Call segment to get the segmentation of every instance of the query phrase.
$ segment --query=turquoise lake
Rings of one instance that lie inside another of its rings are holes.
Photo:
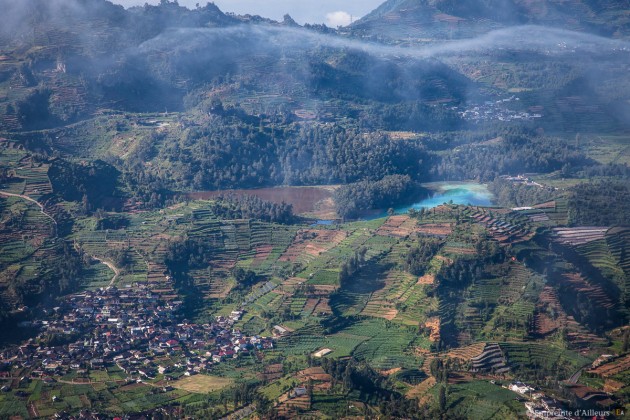
[[[494,202],[494,196],[488,189],[486,185],[473,182],[435,182],[421,185],[434,193],[428,197],[409,205],[398,207],[394,209],[397,214],[407,213],[411,209],[419,210],[423,208],[427,209],[436,207],[442,204],[451,202],[454,204],[469,204],[479,206],[492,206]],[[368,217],[370,219],[383,217],[387,215],[386,209],[378,214]]]

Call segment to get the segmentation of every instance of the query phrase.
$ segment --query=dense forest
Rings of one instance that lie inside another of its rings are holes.
[[[202,268],[208,265],[216,251],[216,246],[209,241],[199,238],[183,238],[182,240],[170,242],[164,260],[167,266],[175,278],[184,277],[187,270],[193,268]]]
[[[496,204],[507,207],[520,207],[531,206],[545,202],[556,197],[561,193],[550,187],[543,187],[536,185],[530,185],[523,183],[515,183],[504,178],[498,177],[488,185],[489,190],[494,194]]]
[[[338,192],[340,216],[353,217],[363,210],[396,206],[410,193],[418,191],[414,183],[441,180],[462,180],[497,181],[491,187],[501,204],[524,205],[546,200],[554,194],[550,189],[535,190],[526,186],[507,188],[507,184],[497,179],[499,175],[559,171],[565,176],[626,173],[628,169],[623,165],[598,165],[590,160],[570,142],[554,137],[542,136],[526,129],[507,128],[471,133],[431,134],[402,141],[392,140],[388,134],[379,130],[369,131],[362,125],[373,117],[363,115],[357,124],[336,125],[313,123],[280,122],[280,114],[270,118],[248,115],[241,108],[225,107],[216,99],[211,102],[207,125],[186,125],[183,131],[162,132],[143,139],[126,160],[115,163],[122,168],[123,180],[145,204],[162,205],[170,190],[207,190],[285,185],[358,184],[346,186]],[[146,160],[152,160],[159,165],[145,166]]]
[[[405,266],[406,270],[415,275],[419,276],[423,275],[428,268],[430,262],[440,249],[441,241],[433,238],[422,238],[419,245],[409,250],[406,257]]]
[[[377,180],[387,175],[400,174],[420,178],[426,171],[423,159],[426,153],[420,144],[413,142],[392,142],[383,134],[377,132],[369,133],[351,126],[312,124],[299,124],[279,125],[264,122],[262,118],[244,116],[239,113],[233,115],[213,115],[203,127],[189,127],[180,138],[169,138],[157,154],[157,161],[168,162],[168,172],[159,179],[163,185],[176,189],[191,189],[199,190],[255,187],[275,185],[304,185],[346,183],[365,179]],[[146,172],[143,163],[144,153],[126,163],[130,173],[137,169]]]
[[[624,225],[630,225],[630,212],[627,211],[630,204],[630,188],[627,183],[614,181],[602,181],[600,182],[579,184],[570,190],[568,206],[568,212],[569,222],[573,225],[601,226]]]
[[[515,175],[530,172],[541,172],[546,173],[573,167],[580,167],[591,162],[573,145],[562,139],[543,136],[521,129],[517,130],[507,129],[498,137],[488,142],[466,145],[453,149],[445,156],[437,161],[431,169],[431,174],[441,179],[455,180],[460,179],[476,179],[482,181],[492,181],[499,175]]]
[[[84,212],[92,211],[100,208],[109,209],[119,208],[120,202],[115,199],[118,183],[119,171],[112,166],[100,160],[88,163],[76,163],[60,159],[55,159],[50,166],[48,173],[54,192],[64,200],[82,203]]]
[[[263,200],[256,196],[250,195],[239,196],[232,194],[219,196],[211,205],[211,211],[218,217],[226,219],[254,219],[269,222],[285,224],[293,223],[295,219],[291,205],[283,202],[278,204]]]
[[[335,191],[335,200],[337,212],[341,218],[355,218],[367,210],[380,209],[393,207],[406,201],[412,201],[416,200],[418,195],[423,189],[418,185],[412,181],[408,175],[391,175],[377,181],[371,181],[367,180],[344,185]]]

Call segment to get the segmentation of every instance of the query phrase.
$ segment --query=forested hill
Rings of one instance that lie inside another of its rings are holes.
[[[173,2],[163,2],[157,6],[148,5],[127,9],[104,0],[26,0],[17,2],[0,0],[0,8],[3,12],[0,34],[0,90],[11,90],[10,95],[0,97],[0,112],[9,116],[0,120],[0,129],[38,129],[75,121],[84,118],[100,107],[130,110],[180,109],[186,78],[182,76],[176,83],[174,75],[178,70],[160,58],[141,52],[143,44],[174,28],[188,30],[223,27],[238,24],[237,20],[224,14],[212,3],[190,10]],[[174,62],[181,65],[188,64],[174,58]]]
[[[495,29],[519,25],[540,25],[587,32],[608,37],[627,37],[630,33],[630,25],[625,12],[630,6],[629,1],[583,0],[569,2],[554,0],[525,1],[521,0],[477,0],[467,1],[445,0],[389,0],[354,24],[351,28],[356,32],[375,36],[402,39],[409,36],[443,39],[464,38],[485,33]]]
[[[338,37],[333,30],[318,27],[298,28],[289,19],[281,23],[248,17],[227,16],[213,4],[190,10],[168,0],[157,6],[148,5],[126,9],[103,0],[58,0],[51,2],[32,0],[17,3],[1,0],[0,5],[6,11],[4,19],[11,22],[0,29],[0,92],[7,92],[0,96],[0,131],[28,131],[56,127],[88,118],[102,108],[134,112],[183,111],[187,94],[206,96],[221,85],[221,91],[238,86],[240,101],[245,91],[284,96],[262,106],[266,113],[285,111],[309,100],[326,100],[373,101],[389,103],[445,100],[458,102],[474,91],[466,78],[439,62],[403,59],[393,60],[369,53],[360,45],[349,44]]]
[[[75,33],[81,32],[83,36],[90,36],[89,32],[84,34],[80,30],[89,28],[94,29],[92,37],[110,45],[113,52],[116,45],[110,43],[117,38],[129,43],[140,43],[156,36],[169,27],[203,28],[232,25],[238,23],[238,19],[226,15],[213,3],[208,2],[205,6],[191,9],[181,6],[176,2],[163,1],[157,6],[146,3],[141,7],[125,8],[106,0],[24,0],[17,2],[9,0],[0,0],[0,6],[4,12],[3,17],[3,26],[0,30],[4,38],[14,41],[19,37],[19,43],[34,42],[38,36],[37,32],[43,33],[53,30]],[[119,28],[122,32],[105,34],[97,30],[105,24]],[[81,26],[70,27],[73,24]],[[38,30],[32,33],[33,28]]]
[[[412,130],[459,129],[466,125],[460,117],[471,113],[495,121],[510,113],[527,120],[538,114],[546,131],[591,130],[627,125],[629,86],[627,76],[628,49],[625,43],[580,32],[559,32],[555,29],[517,26],[521,31],[499,33],[464,43],[452,43],[426,48],[396,48],[383,43],[364,42],[357,39],[374,30],[381,36],[409,40],[404,33],[408,27],[430,30],[437,25],[448,29],[450,37],[461,26],[461,37],[471,37],[513,24],[554,22],[533,19],[473,18],[492,6],[490,2],[476,12],[456,3],[457,11],[445,2],[388,2],[351,28],[337,31],[323,26],[298,27],[288,19],[280,23],[257,18],[226,15],[213,4],[190,10],[170,1],[126,9],[104,0],[29,0],[18,3],[0,0],[6,23],[0,30],[0,132],[28,131],[55,128],[88,119],[106,110],[129,112],[187,112],[208,98],[217,97],[254,115],[281,115],[284,120],[298,119],[324,121],[364,119],[360,124],[367,129]],[[518,92],[523,100],[511,109],[475,110],[477,104],[508,98]],[[605,21],[622,8],[602,5],[598,10],[591,8],[593,18]],[[471,18],[454,27],[446,10]],[[615,37],[618,31],[612,29],[604,34]],[[589,28],[579,26],[571,28],[589,32]],[[445,34],[434,34],[430,38],[440,39]]]

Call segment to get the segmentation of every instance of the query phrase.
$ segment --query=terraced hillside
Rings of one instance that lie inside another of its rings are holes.
[[[113,218],[114,213],[76,219],[71,237],[74,251],[83,256],[82,288],[117,286],[129,290],[145,290],[169,303],[184,298],[188,316],[200,323],[238,308],[243,314],[233,327],[249,334],[276,335],[275,347],[266,357],[270,361],[285,360],[300,365],[305,359],[320,360],[315,354],[325,351],[327,360],[344,360],[349,357],[382,374],[401,376],[409,388],[408,396],[431,402],[440,376],[431,366],[444,358],[454,370],[448,380],[461,387],[474,382],[473,374],[495,378],[527,378],[540,381],[554,374],[567,378],[589,360],[591,352],[602,352],[609,342],[605,335],[576,320],[561,297],[567,288],[588,295],[603,308],[616,306],[606,293],[576,271],[562,271],[561,281],[551,281],[545,273],[510,253],[515,247],[532,252],[551,252],[537,247],[534,230],[531,219],[510,210],[486,210],[475,207],[446,205],[424,216],[395,216],[368,221],[328,225],[282,225],[246,219],[224,219],[213,213],[213,201],[190,201],[167,209],[127,214],[124,227],[99,230],[97,218]],[[313,389],[313,396],[303,401],[282,389],[287,378],[270,376],[263,381],[264,391],[279,402],[279,410],[310,410],[322,403],[320,393],[336,389],[334,385]],[[618,242],[626,230],[610,230],[605,237],[577,247],[595,260],[604,256],[612,271],[623,255]],[[36,225],[46,227],[46,218],[34,204],[16,197],[2,198],[4,213],[18,205],[33,209],[23,214]],[[500,223],[511,223],[515,232],[530,232],[516,240],[502,240],[492,228]],[[178,246],[190,246],[191,257],[182,265],[174,265]],[[410,263],[427,244],[437,244],[421,263]],[[13,252],[18,259],[25,248],[6,247],[5,258]],[[14,295],[5,287],[7,304]],[[44,231],[33,231],[33,238],[44,236]],[[12,265],[7,261],[5,272],[10,274]],[[47,252],[44,244],[38,255]],[[298,401],[297,407],[287,401]]]
[[[257,16],[222,13],[213,3],[189,9],[172,0],[127,9],[105,0],[0,0],[3,22],[0,26],[0,418],[373,418],[422,418],[516,419],[539,416],[554,400],[565,409],[630,409],[630,231],[627,214],[630,102],[628,0],[391,0],[348,27],[300,26],[288,14],[281,23]]]

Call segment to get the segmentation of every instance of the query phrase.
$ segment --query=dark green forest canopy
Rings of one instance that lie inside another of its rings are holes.
[[[67,201],[83,202],[87,209],[94,210],[98,208],[111,209],[119,207],[115,195],[119,180],[120,172],[110,165],[100,160],[85,164],[79,164],[59,159],[55,159],[52,163],[48,172],[54,192]]]
[[[371,181],[367,180],[345,185],[335,191],[335,200],[338,214],[343,218],[355,218],[368,210],[381,209],[385,209],[416,200],[419,195],[428,193],[408,176],[400,175],[391,175],[377,181]]]
[[[569,195],[569,222],[574,225],[611,226],[617,225],[626,226],[630,225],[630,187],[627,182],[606,181],[591,183],[584,183],[572,188]]]

